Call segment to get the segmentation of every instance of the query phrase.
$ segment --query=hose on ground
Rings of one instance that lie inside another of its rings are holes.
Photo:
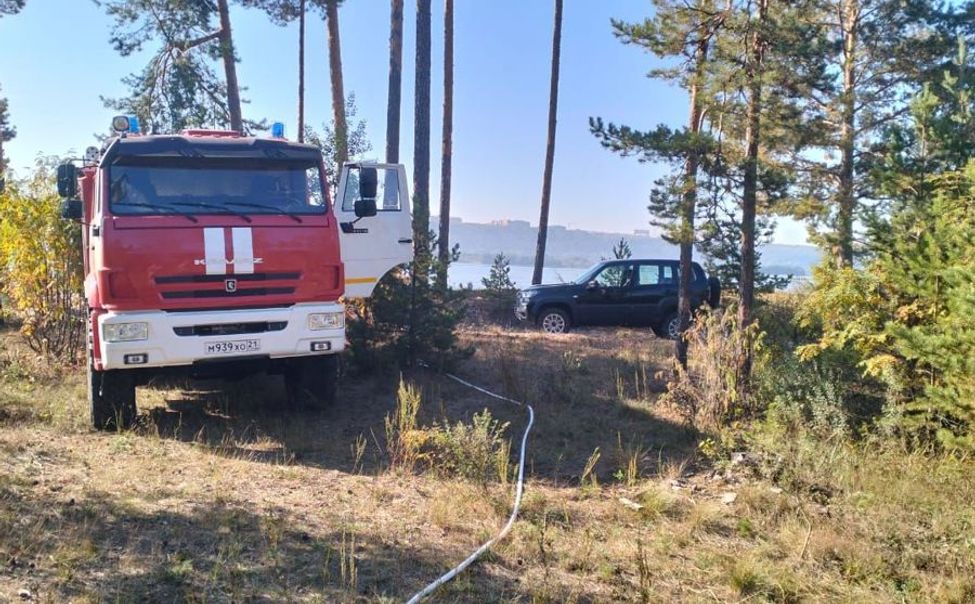
[[[524,488],[524,472],[528,437],[534,422],[534,411],[531,405],[495,393],[447,372],[445,376],[456,382],[481,393],[496,399],[508,402],[527,409],[529,418],[521,440],[517,481],[512,511],[506,523],[498,534],[483,544],[468,557],[455,567],[429,584],[410,598],[406,604],[417,604],[446,583],[453,579],[484,554],[496,543],[507,535],[513,526],[519,512]],[[424,362],[422,366],[429,368]]]

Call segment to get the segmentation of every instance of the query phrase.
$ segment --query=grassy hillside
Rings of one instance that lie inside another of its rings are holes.
[[[409,433],[419,441],[413,472],[391,461],[384,422],[396,409],[400,375],[344,379],[337,407],[321,415],[283,411],[281,385],[272,378],[249,380],[218,391],[209,383],[140,389],[140,427],[128,433],[104,434],[87,430],[84,377],[77,368],[49,368],[25,353],[12,333],[4,333],[0,364],[0,599],[45,602],[243,602],[400,602],[461,559],[499,528],[509,512],[514,460],[490,457],[487,474],[466,473],[458,460],[479,460],[473,437],[442,447],[446,425],[467,424],[485,408],[507,426],[505,439],[519,436],[525,419],[519,412],[429,373],[404,375],[423,395],[417,423]],[[712,452],[713,460],[697,454],[700,436],[681,424],[658,400],[670,344],[633,330],[591,330],[555,338],[518,330],[468,329],[462,337],[478,351],[459,371],[471,380],[534,403],[538,420],[530,445],[527,493],[521,518],[507,541],[432,599],[439,602],[902,601],[972,601],[975,594],[975,482],[970,462],[870,447],[787,439],[770,428],[755,431],[748,455]]]

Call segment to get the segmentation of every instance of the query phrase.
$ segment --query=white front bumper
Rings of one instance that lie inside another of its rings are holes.
[[[301,304],[286,308],[184,312],[145,311],[109,312],[98,317],[102,369],[140,368],[189,365],[197,361],[256,357],[282,358],[341,352],[345,346],[345,328],[313,331],[307,328],[307,315],[313,313],[344,312],[344,306],[336,303],[319,304]],[[230,335],[177,335],[175,328],[202,325],[215,325],[260,322],[286,322],[286,328],[275,331]],[[148,339],[139,341],[107,342],[103,336],[106,324],[144,322],[148,324]],[[239,353],[207,354],[207,344],[211,343],[244,341],[257,339],[260,349]],[[134,364],[125,362],[126,355],[146,355],[145,363]],[[327,342],[328,350],[312,352],[312,342]]]

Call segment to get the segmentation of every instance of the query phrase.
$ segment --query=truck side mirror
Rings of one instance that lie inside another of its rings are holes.
[[[79,222],[82,220],[83,210],[82,201],[79,199],[66,199],[61,202],[60,209],[61,217],[66,220],[70,220]]]
[[[73,164],[67,163],[58,166],[57,171],[57,186],[59,195],[63,198],[74,198],[77,194],[77,169]]]
[[[355,201],[354,208],[354,212],[357,218],[372,217],[377,215],[377,205],[375,197],[372,198],[361,198]]]
[[[361,167],[359,171],[359,198],[364,199],[370,199],[375,200],[377,196],[378,186],[378,172],[376,168]]]

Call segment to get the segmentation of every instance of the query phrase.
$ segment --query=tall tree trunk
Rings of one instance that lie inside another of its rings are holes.
[[[414,242],[417,258],[429,263],[429,253],[430,207],[429,203],[430,187],[430,95],[431,73],[431,0],[417,0],[415,72],[414,143],[414,194],[413,217]],[[426,281],[427,277],[425,268],[414,275],[418,280]],[[421,268],[429,265],[423,264]]]
[[[431,74],[431,0],[417,0],[416,10],[414,137],[414,169],[413,224],[414,256],[412,267],[410,314],[408,330],[408,357],[411,365],[416,362],[416,337],[419,309],[418,289],[428,285],[431,254],[429,242],[430,220],[429,198],[430,144],[430,96]]]
[[[453,48],[454,44],[453,19],[454,0],[445,0],[444,25],[444,86],[441,175],[441,195],[439,217],[438,252],[439,265],[438,270],[438,279],[442,288],[447,289],[447,268],[450,257],[450,243],[449,238],[450,220],[452,143],[453,101]]]
[[[746,152],[743,178],[742,209],[738,320],[740,329],[744,331],[750,326],[753,320],[755,268],[755,228],[757,204],[758,171],[762,100],[762,78],[764,70],[765,46],[765,27],[769,0],[758,0],[755,30],[751,35],[747,72],[748,82],[745,142]],[[738,404],[745,404],[749,397],[753,356],[751,338],[745,335],[741,341],[742,346],[738,354],[737,381]]]
[[[298,142],[304,142],[305,106],[305,32],[306,0],[300,0],[299,9],[299,44],[298,67],[298,107],[297,130],[297,138]]]
[[[331,86],[333,117],[335,132],[335,162],[339,172],[348,159],[348,147],[346,114],[338,16],[338,0],[326,0],[326,12],[327,40],[329,55],[329,66]]]
[[[550,95],[547,142],[539,223],[533,275],[532,280],[533,285],[541,283],[544,264],[550,206],[552,176],[554,160],[557,116],[560,60],[561,32],[562,26],[563,0],[555,0],[555,9],[550,88]]]
[[[693,271],[692,267],[697,195],[697,179],[699,164],[699,151],[695,148],[688,153],[681,209],[678,307],[680,336],[675,343],[675,356],[682,369],[687,369],[687,342],[683,336],[689,326],[692,314],[691,301],[691,285],[693,278]],[[690,100],[689,130],[695,137],[700,133],[702,112],[699,96],[700,83],[704,75],[709,45],[708,38],[702,38],[695,50],[695,58],[694,73],[689,92]]]
[[[389,47],[389,64],[386,139],[386,163],[399,163],[400,129],[402,59],[403,23],[403,0],[391,0],[391,9]]]
[[[236,58],[229,12],[228,0],[217,0],[218,9],[221,27],[219,38],[221,55],[224,66],[227,91],[227,103],[231,130],[243,133],[243,126],[241,104],[236,68]]]
[[[854,186],[855,170],[854,166],[856,145],[855,129],[856,111],[856,52],[859,15],[859,0],[844,0],[841,5],[840,23],[843,30],[843,85],[841,103],[840,147],[841,159],[839,177],[837,219],[834,247],[834,259],[838,267],[853,266],[853,226],[856,197]]]

